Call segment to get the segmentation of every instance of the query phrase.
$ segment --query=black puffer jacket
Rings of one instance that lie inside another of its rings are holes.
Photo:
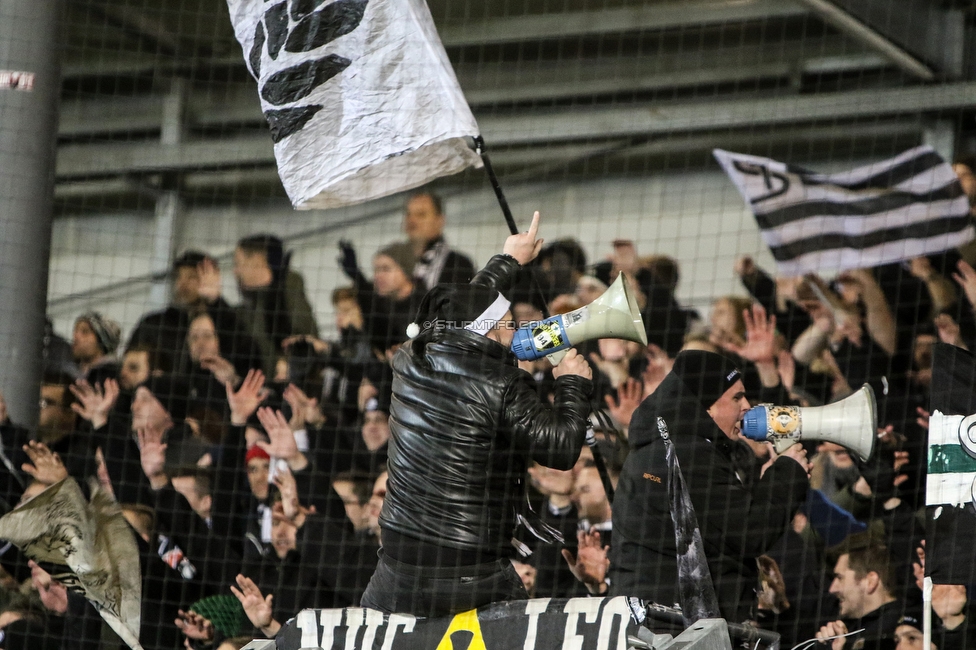
[[[463,329],[429,330],[403,346],[393,359],[394,379],[390,418],[389,479],[386,498],[380,519],[381,527],[433,546],[498,555],[508,549],[515,524],[515,509],[525,502],[521,483],[528,462],[533,460],[553,468],[569,470],[578,458],[585,436],[590,381],[574,375],[557,378],[552,406],[540,400],[529,374],[519,369],[512,353],[497,342]],[[471,282],[490,286],[505,294],[519,265],[509,256],[495,256]]]
[[[778,458],[760,479],[758,463],[748,447],[725,436],[680,378],[673,371],[635,412],[629,432],[631,451],[622,470],[613,505],[614,544],[611,548],[611,590],[614,595],[635,596],[670,606],[678,601],[678,577],[674,528],[669,508],[666,447],[658,431],[657,418],[664,418],[674,444],[675,452],[697,516],[712,579],[723,616],[738,623],[748,615],[758,577],[755,559],[770,549],[783,535],[809,489],[806,475],[800,464],[787,457]]]

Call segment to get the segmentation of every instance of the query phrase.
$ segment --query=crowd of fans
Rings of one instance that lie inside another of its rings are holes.
[[[141,644],[148,650],[178,648],[240,648],[249,636],[271,636],[302,608],[358,606],[382,545],[378,520],[384,502],[392,375],[389,364],[429,287],[471,280],[476,267],[443,239],[445,215],[438,196],[420,191],[406,202],[404,241],[385,246],[372,258],[372,280],[364,274],[352,244],[340,242],[340,265],[351,282],[332,291],[338,339],[322,341],[302,281],[280,239],[260,234],[239,241],[233,261],[242,304],[230,305],[221,294],[220,269],[214,257],[189,250],[173,261],[171,305],[143,317],[124,343],[119,325],[93,311],[78,316],[70,343],[47,332],[39,428],[35,434],[11,422],[0,401],[2,507],[6,512],[69,476],[89,492],[106,491],[117,501],[137,540],[142,579]],[[604,339],[579,346],[594,368],[593,408],[610,417],[595,419],[599,450],[614,484],[627,456],[627,424],[641,400],[655,391],[681,349],[710,350],[731,356],[743,372],[749,400],[819,406],[846,396],[867,382],[878,396],[880,451],[865,464],[834,443],[806,443],[813,462],[811,493],[787,532],[758,561],[757,599],[749,620],[782,634],[784,648],[811,638],[863,631],[825,643],[836,650],[883,638],[898,649],[921,648],[921,577],[924,564],[924,472],[932,344],[941,341],[964,347],[976,345],[976,270],[956,251],[887,266],[846,272],[829,282],[816,277],[776,278],[745,257],[734,268],[750,297],[724,296],[713,301],[707,322],[676,299],[679,265],[666,255],[639,256],[634,242],[617,241],[606,260],[590,266],[581,243],[567,239],[548,243],[512,297],[512,313],[520,323],[582,307],[597,298],[622,271],[639,297],[649,344]],[[541,542],[525,530],[516,530],[511,559],[531,596],[564,597],[606,594],[613,510],[589,447],[570,472],[531,467],[525,479],[530,502],[541,520],[561,533],[565,542]],[[0,548],[0,627],[9,648],[116,648],[93,606],[9,543]],[[934,596],[935,644],[941,650],[976,646],[969,585],[939,586]],[[543,397],[552,389],[551,365],[545,360],[520,363]],[[969,165],[955,169],[976,206],[976,180]],[[752,444],[757,472],[767,459],[768,447]]]

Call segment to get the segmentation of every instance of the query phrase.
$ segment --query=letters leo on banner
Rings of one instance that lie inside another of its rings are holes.
[[[32,72],[0,70],[0,89],[11,90],[16,90],[26,92],[33,92],[36,74]]]
[[[635,636],[645,615],[644,602],[619,596],[611,598],[538,599],[495,603],[451,617],[421,619],[405,614],[385,615],[375,610],[360,608],[304,610],[285,624],[277,636],[277,650],[293,650],[317,648],[325,650],[342,650],[382,648],[386,650],[448,650],[458,647],[487,650],[559,650],[565,647],[588,648],[603,650],[626,647],[628,635]]]

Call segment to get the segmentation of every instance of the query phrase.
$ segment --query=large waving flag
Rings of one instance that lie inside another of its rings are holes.
[[[888,160],[842,173],[820,174],[770,159],[715,149],[713,153],[754,214],[765,242],[775,257],[780,274],[793,276],[811,272],[860,268],[895,262],[950,249],[970,242],[975,235],[968,199],[951,167],[930,146],[919,146]]]
[[[480,157],[469,147],[469,140],[480,132],[457,82],[424,0],[228,0],[231,20],[248,65],[258,84],[262,108],[271,128],[279,174],[293,205],[298,209],[332,208],[366,201],[422,185],[432,179],[481,165]]]
[[[976,388],[976,357],[961,348],[937,343],[933,351],[926,501],[926,573],[934,584],[976,584],[976,509],[973,502],[976,497]]]

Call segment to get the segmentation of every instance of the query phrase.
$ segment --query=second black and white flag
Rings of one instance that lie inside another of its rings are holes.
[[[822,174],[770,159],[716,149],[713,153],[755,216],[763,238],[776,261],[778,272],[787,276],[861,268],[896,262],[943,251],[968,243],[976,236],[968,200],[952,168],[930,146],[920,146],[885,161],[840,173]]]

